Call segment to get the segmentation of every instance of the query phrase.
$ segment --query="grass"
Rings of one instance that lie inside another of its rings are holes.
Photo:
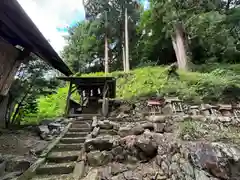
[[[240,132],[239,128],[234,125],[224,126],[220,125],[216,123],[212,123],[208,121],[205,122],[200,120],[196,121],[195,121],[191,119],[187,119],[183,122],[180,122],[177,127],[179,127],[179,137],[184,140],[191,140],[195,141],[202,140],[206,140],[210,141],[219,142],[219,141],[229,143],[240,144],[240,136],[239,132]]]
[[[107,74],[107,76],[114,76],[117,80],[117,97],[119,98],[131,100],[136,100],[141,97],[155,96],[156,94],[164,96],[177,96],[190,103],[212,102],[225,101],[232,99],[240,98],[239,92],[240,84],[240,75],[230,70],[216,69],[210,73],[190,72],[179,72],[180,76],[180,80],[171,79],[168,82],[166,78],[167,72],[166,67],[145,67],[136,69],[127,74],[120,72],[115,72]],[[37,119],[50,118],[61,116],[64,112],[65,104],[68,89],[68,85],[66,87],[58,89],[57,93],[46,97],[42,97],[38,99],[38,105],[39,111],[37,115],[35,115]],[[82,76],[92,77],[90,76],[96,77],[105,76],[105,73],[89,73]]]

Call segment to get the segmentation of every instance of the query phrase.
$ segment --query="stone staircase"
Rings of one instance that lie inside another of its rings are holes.
[[[92,119],[89,117],[82,118],[77,118],[73,120],[66,131],[58,141],[51,149],[47,154],[43,163],[37,167],[34,173],[35,174],[32,180],[57,180],[74,179],[74,172],[78,162],[77,162],[82,150],[83,144],[85,142],[85,138],[91,130]]]

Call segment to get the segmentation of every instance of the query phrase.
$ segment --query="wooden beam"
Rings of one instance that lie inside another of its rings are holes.
[[[18,50],[13,46],[2,41],[0,41],[0,65],[1,63],[0,70],[0,95],[5,96],[7,95],[13,81],[15,75],[21,63],[21,61],[18,61],[16,60],[19,55],[19,50]]]

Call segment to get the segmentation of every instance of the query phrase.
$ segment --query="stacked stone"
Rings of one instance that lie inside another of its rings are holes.
[[[172,131],[174,127],[174,122],[179,121],[183,121],[191,116],[165,116],[150,116],[145,121],[137,122],[118,122],[107,120],[99,120],[95,118],[92,125],[93,129],[91,134],[86,141],[84,145],[89,166],[93,167],[85,178],[85,180],[97,178],[116,180],[129,180],[133,179],[140,180],[175,180],[179,179],[184,180],[205,180],[236,179],[239,177],[240,159],[240,151],[236,148],[229,145],[219,143],[193,142],[184,143],[174,137]]]

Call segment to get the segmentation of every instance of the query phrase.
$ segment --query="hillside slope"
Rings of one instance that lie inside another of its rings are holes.
[[[240,75],[228,70],[219,69],[215,70],[210,73],[186,72],[179,72],[180,76],[179,80],[175,79],[171,79],[167,82],[167,67],[146,67],[142,68],[139,68],[132,71],[128,74],[124,74],[123,72],[114,72],[107,75],[117,77],[117,98],[130,99],[135,100],[141,97],[146,97],[159,95],[164,96],[177,96],[182,99],[191,103],[200,103],[203,101],[207,102],[211,102],[228,101],[232,99],[235,100],[239,97],[240,79]],[[47,97],[41,97],[38,101],[39,110],[38,114],[38,118],[54,117],[61,116],[64,111],[66,97],[67,95],[68,88],[67,86],[63,88],[59,88],[56,94],[51,95]],[[106,75],[103,73],[89,73],[82,76],[91,76],[96,77]]]

